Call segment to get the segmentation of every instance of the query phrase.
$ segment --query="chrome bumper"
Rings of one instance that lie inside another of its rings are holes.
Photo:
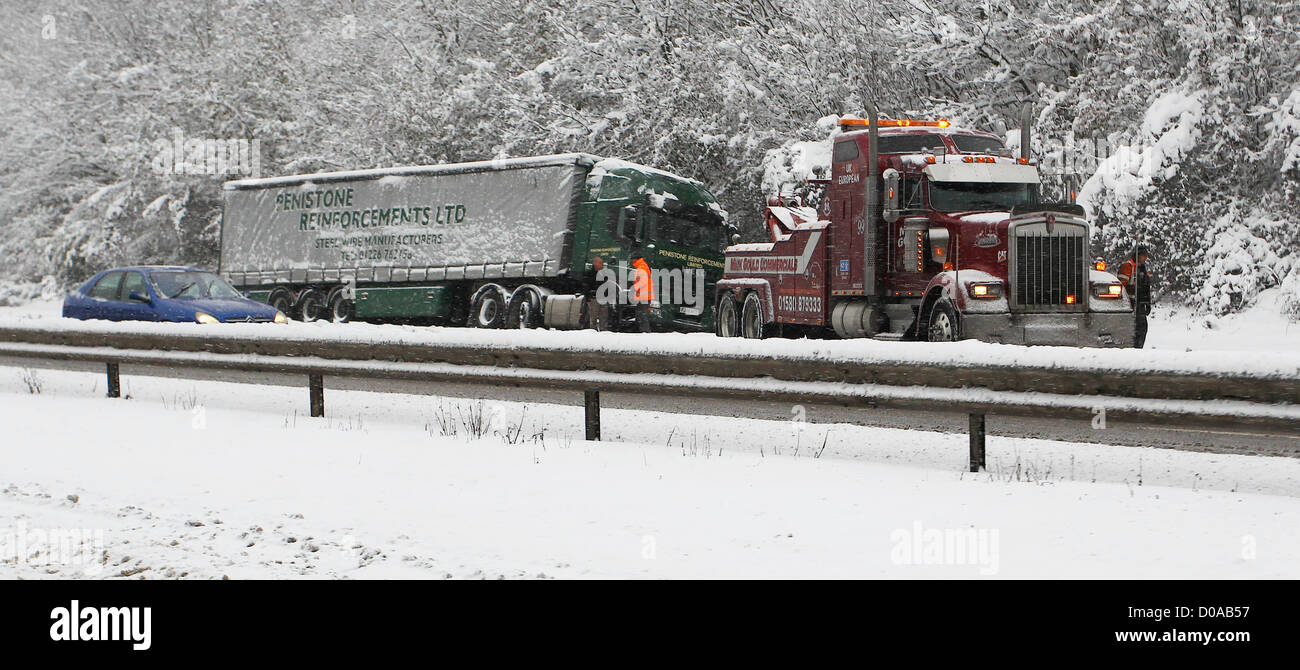
[[[983,341],[1008,344],[1101,347],[1131,347],[1135,339],[1134,314],[1123,312],[1084,312],[1080,313],[1024,313],[964,314],[961,319],[962,336]]]

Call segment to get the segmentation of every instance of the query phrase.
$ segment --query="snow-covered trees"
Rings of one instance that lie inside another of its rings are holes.
[[[1295,254],[1300,216],[1300,40],[1300,0],[902,0],[886,3],[848,3],[837,0],[513,0],[325,1],[70,0],[62,3],[2,3],[0,11],[0,120],[0,250],[7,260],[2,280],[74,282],[98,267],[121,262],[182,262],[211,265],[215,260],[222,175],[155,171],[156,142],[180,131],[188,138],[259,140],[263,175],[581,150],[643,162],[701,179],[715,191],[743,231],[759,234],[765,164],[791,155],[767,153],[793,142],[826,140],[818,121],[830,114],[861,113],[869,100],[886,116],[943,116],[974,127],[1015,129],[1022,104],[1034,102],[1036,149],[1060,148],[1066,169],[1090,178],[1083,199],[1104,224],[1105,253],[1113,257],[1141,236],[1158,252],[1153,265],[1158,281],[1184,298],[1222,293],[1221,286],[1300,286]],[[1249,301],[1250,291],[1233,290],[1224,310]],[[1116,145],[1133,146],[1126,163],[1110,157]]]

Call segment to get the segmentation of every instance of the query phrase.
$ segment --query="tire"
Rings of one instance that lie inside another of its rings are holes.
[[[332,322],[339,323],[346,323],[354,319],[355,312],[355,305],[353,301],[345,297],[345,288],[341,286],[332,289],[326,302],[327,316]]]
[[[764,339],[767,335],[767,327],[763,319],[762,302],[758,292],[750,292],[745,296],[741,317],[740,329],[742,336],[748,339]]]
[[[296,318],[293,310],[294,298],[293,294],[287,288],[281,287],[277,287],[270,292],[266,303],[291,318]]]
[[[728,291],[718,302],[715,312],[715,334],[719,337],[738,337],[741,333],[740,328],[739,311],[734,295]]]
[[[961,339],[960,321],[955,311],[948,300],[942,298],[932,307],[927,330],[927,341],[934,342],[953,342]]]
[[[315,322],[328,317],[326,298],[322,291],[315,289],[308,289],[299,296],[298,302],[295,308],[299,319],[305,322]]]
[[[505,317],[505,327],[516,329],[529,329],[541,327],[542,322],[542,308],[540,298],[536,292],[531,290],[518,291],[513,295],[508,307]]]
[[[484,328],[501,328],[505,321],[507,307],[501,293],[495,289],[488,289],[480,292],[475,298],[469,314],[469,326]]]

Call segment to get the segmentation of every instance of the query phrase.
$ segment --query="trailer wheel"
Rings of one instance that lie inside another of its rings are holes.
[[[960,322],[956,313],[948,300],[944,299],[936,302],[931,312],[927,334],[928,341],[935,342],[952,342],[961,339],[960,330]]]
[[[720,337],[736,337],[740,335],[740,325],[738,313],[739,312],[734,295],[728,292],[719,300],[715,313],[715,334]]]
[[[505,328],[528,329],[540,327],[542,322],[542,307],[540,298],[536,292],[532,290],[517,291],[512,297],[505,318]]]
[[[314,322],[328,317],[325,298],[321,291],[314,289],[309,289],[300,294],[296,310],[301,321],[308,322]]]
[[[494,289],[483,290],[475,297],[470,314],[470,325],[481,328],[501,328],[504,322],[507,310],[503,297],[500,292]]]
[[[345,297],[345,287],[339,286],[331,290],[327,302],[327,312],[330,319],[336,323],[346,323],[352,320],[354,315],[355,306],[353,301]]]
[[[296,318],[293,309],[294,297],[291,291],[284,287],[277,287],[271,291],[267,300],[267,304],[289,317]]]
[[[767,328],[763,318],[762,301],[757,292],[751,292],[746,295],[743,306],[741,324],[741,332],[744,337],[750,339],[764,339],[767,335]]]

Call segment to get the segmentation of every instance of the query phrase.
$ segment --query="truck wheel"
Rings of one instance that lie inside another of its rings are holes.
[[[296,307],[300,320],[307,322],[312,322],[320,320],[328,316],[326,308],[325,298],[321,291],[314,289],[309,289],[300,296]]]
[[[287,289],[283,287],[277,287],[271,291],[268,297],[267,304],[283,313],[287,316],[291,317],[295,316],[292,308],[294,300],[293,294]]]
[[[938,300],[931,312],[928,329],[928,341],[935,342],[952,342],[961,339],[960,330],[960,323],[955,311],[947,300]]]
[[[734,296],[729,292],[719,300],[715,314],[715,334],[720,337],[736,337],[740,335],[739,312]]]
[[[741,330],[743,337],[750,339],[764,339],[768,333],[763,317],[761,299],[757,292],[750,292],[745,298],[743,307],[741,323]]]
[[[354,313],[354,305],[353,301],[345,297],[345,288],[341,286],[331,290],[327,303],[327,312],[330,319],[336,323],[346,323],[352,320]]]
[[[470,312],[470,325],[481,328],[501,328],[504,322],[507,310],[502,297],[498,291],[489,289],[481,292],[475,299]]]
[[[542,319],[542,309],[540,299],[536,292],[528,289],[512,296],[505,318],[505,328],[528,329],[540,327]]]

